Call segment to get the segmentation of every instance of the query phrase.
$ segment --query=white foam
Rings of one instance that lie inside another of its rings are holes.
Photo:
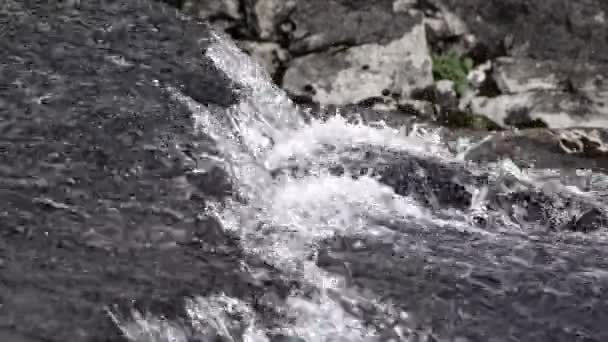
[[[240,194],[239,199],[208,204],[207,215],[216,217],[225,229],[237,233],[246,252],[257,256],[278,268],[286,275],[319,290],[317,297],[305,298],[296,293],[292,294],[280,310],[293,318],[294,323],[280,328],[309,342],[350,341],[372,341],[380,333],[365,325],[362,318],[342,307],[342,300],[373,305],[389,319],[405,314],[385,303],[378,303],[373,296],[361,294],[350,288],[346,279],[318,268],[314,259],[321,241],[337,235],[387,237],[397,233],[383,226],[380,222],[414,223],[420,229],[449,229],[464,230],[484,235],[498,235],[473,226],[470,221],[471,213],[482,215],[488,211],[485,204],[488,188],[470,189],[475,195],[470,211],[429,211],[410,198],[397,195],[391,188],[370,177],[362,176],[355,179],[348,175],[338,176],[329,174],[328,165],[339,163],[342,156],[358,148],[376,147],[454,162],[461,156],[453,156],[442,143],[437,132],[414,129],[408,134],[385,125],[375,126],[351,123],[338,116],[323,121],[313,120],[306,124],[297,109],[284,93],[273,84],[267,74],[229,40],[217,35],[205,54],[229,77],[243,87],[240,102],[229,108],[209,107],[197,103],[175,89],[169,89],[172,95],[190,108],[200,129],[217,143],[221,156],[204,156],[228,171]],[[187,311],[192,323],[191,331],[199,336],[208,336],[212,331],[232,340],[233,313],[238,311],[246,330],[244,340],[255,342],[265,342],[269,339],[248,304],[225,297],[197,298],[187,303]],[[187,331],[161,319],[135,314],[129,322],[116,320],[126,336],[133,341],[143,341],[142,336],[148,336],[146,341],[185,341]],[[539,182],[507,160],[492,169],[482,170],[497,179],[506,174],[514,175],[524,186],[533,186]],[[305,175],[272,177],[271,170],[292,166],[305,167],[316,171]],[[505,220],[501,225],[508,230],[518,223]],[[459,152],[465,151],[471,143],[465,143]]]
[[[292,161],[304,162],[317,161],[322,152],[333,151],[333,156],[338,156],[346,150],[359,147],[378,147],[398,151],[404,151],[412,154],[430,157],[439,155],[447,151],[443,146],[431,140],[431,135],[421,136],[412,135],[407,136],[401,131],[387,126],[371,127],[363,124],[351,123],[341,116],[334,116],[325,121],[315,120],[298,130],[286,132],[276,137],[276,142],[265,158],[265,165],[268,169],[272,169],[284,167]],[[330,158],[332,154],[324,154],[323,158]]]
[[[142,313],[132,310],[131,319],[123,319],[113,312],[109,312],[110,316],[128,339],[135,342],[188,342],[191,336],[207,341],[215,340],[218,335],[228,341],[235,341],[241,339],[246,342],[268,342],[269,340],[263,329],[259,328],[257,318],[250,305],[237,299],[220,294],[207,297],[199,297],[186,300],[186,312],[190,323],[188,327],[184,327],[160,317]],[[239,320],[234,319],[238,316]]]

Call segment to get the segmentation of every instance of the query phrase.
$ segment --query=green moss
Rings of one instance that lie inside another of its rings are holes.
[[[473,67],[473,62],[470,58],[461,56],[454,52],[450,51],[442,54],[432,54],[432,73],[435,81],[442,80],[450,80],[454,82],[455,90],[458,95],[462,96],[468,87],[467,75]]]

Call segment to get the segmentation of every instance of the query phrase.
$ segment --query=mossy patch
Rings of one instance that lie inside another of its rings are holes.
[[[468,87],[467,75],[473,67],[473,61],[471,58],[460,56],[456,52],[450,51],[445,53],[432,55],[432,73],[435,81],[442,80],[449,80],[454,82],[455,91],[460,96],[462,96]]]

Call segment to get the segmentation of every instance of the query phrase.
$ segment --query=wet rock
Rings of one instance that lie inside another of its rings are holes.
[[[235,30],[235,28],[242,31],[243,29],[244,14],[241,12],[239,0],[221,0],[215,1],[193,0],[183,0],[180,6],[175,6],[179,8],[185,13],[195,18],[207,21],[212,24],[214,28],[225,31]]]
[[[166,90],[171,88],[204,104],[225,108],[238,100],[237,86],[202,55],[212,38],[207,26],[184,16],[163,4],[150,1],[81,2],[78,6],[60,6],[53,2],[6,0],[0,8],[1,33],[0,58],[4,65],[0,70],[0,127],[1,133],[0,174],[0,247],[4,264],[0,273],[0,338],[9,341],[122,341],[123,337],[104,308],[131,309],[135,303],[151,312],[175,317],[183,314],[183,298],[223,291],[231,295],[258,296],[262,285],[253,285],[248,274],[241,270],[234,238],[215,230],[210,222],[197,222],[195,218],[204,210],[201,201],[192,201],[190,195],[205,181],[187,176],[197,165],[188,155],[200,155],[214,150],[195,129],[192,112]],[[209,238],[207,250],[187,242],[198,235]],[[221,182],[208,179],[204,191],[212,192],[223,187]]]
[[[298,1],[292,0],[283,1],[279,0],[254,0],[249,2],[246,9],[248,12],[258,37],[263,40],[273,39],[277,39],[283,34],[289,33],[293,28],[293,24],[288,17],[296,8]]]
[[[398,103],[398,107],[400,111],[405,113],[409,115],[413,115],[426,121],[434,120],[435,116],[436,110],[435,106],[431,103],[426,101],[406,99],[407,100],[400,100]]]
[[[271,340],[271,342],[305,342],[305,340],[299,337],[282,335],[276,335],[278,336],[274,336]]]
[[[451,89],[443,89],[446,91],[442,91],[435,85],[428,86],[424,88],[416,89],[413,91],[411,97],[416,100],[424,101],[438,106],[442,109],[448,109],[450,110],[457,109],[458,105],[458,99],[455,92]]]
[[[604,80],[606,57],[596,46],[601,46],[607,32],[606,5],[597,0],[577,4],[567,0],[552,0],[546,3],[466,0],[394,1],[385,0],[373,2],[336,0],[297,1],[255,0],[239,3],[233,0],[209,2],[192,0],[182,3],[185,10],[222,27],[227,26],[234,38],[245,39],[241,45],[259,60],[270,74],[295,98],[324,104],[369,104],[376,109],[398,110],[400,101],[407,101],[414,88],[424,88],[432,83],[425,65],[428,59],[426,50],[432,49],[436,52],[455,51],[470,57],[479,65],[468,74],[468,82],[477,93],[460,94],[459,111],[482,115],[504,127],[538,127],[543,124],[553,128],[572,127],[576,122],[589,126],[605,125],[608,114],[608,91]]]
[[[599,230],[600,229],[604,229],[608,227],[608,218],[605,213],[595,207],[585,212],[577,218],[570,224],[566,227],[570,230],[578,232],[587,233]]]
[[[608,132],[604,129],[571,129],[562,131],[559,134],[559,145],[562,151],[569,154],[579,155],[590,158],[604,158],[608,157]]]
[[[334,106],[333,105],[322,107],[316,104],[306,106],[310,111],[309,115],[317,119],[326,120],[337,115],[339,115],[346,119],[347,122],[358,124],[365,124],[391,127],[408,131],[411,127],[413,123],[417,122],[415,116],[406,115],[392,111],[377,110],[364,106],[356,105]],[[422,106],[427,103],[421,103]]]
[[[200,0],[184,0],[181,8],[183,11],[196,17],[201,19],[214,21],[214,19],[224,17],[234,20],[242,19],[242,13],[240,13],[239,4],[237,0],[202,1]]]
[[[332,104],[339,105],[358,103],[370,98],[379,97],[385,92],[404,98],[409,96],[413,89],[426,87],[432,84],[431,65],[430,57],[427,50],[423,26],[419,23],[410,27],[410,31],[404,31],[402,36],[386,42],[363,43],[356,46],[350,43],[342,48],[333,48],[326,52],[314,53],[293,59],[289,64],[283,79],[283,86],[292,95],[310,98],[314,101],[324,105]]]
[[[497,132],[467,151],[463,157],[469,160],[485,163],[507,158],[511,159],[523,167],[533,166],[538,168],[559,169],[563,171],[580,168],[581,169],[604,170],[608,169],[608,161],[605,157],[606,143],[608,139],[608,132],[604,129],[587,128],[551,129],[536,128],[526,130]]]
[[[273,42],[240,41],[238,43],[240,47],[251,55],[254,59],[258,63],[272,76],[286,63],[289,58],[289,53],[278,44]]]

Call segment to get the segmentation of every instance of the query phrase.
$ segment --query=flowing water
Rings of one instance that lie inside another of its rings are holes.
[[[210,202],[205,214],[218,220],[224,229],[238,236],[245,252],[280,270],[285,278],[301,284],[285,301],[269,295],[267,300],[284,319],[269,324],[252,308],[252,304],[222,295],[187,300],[186,309],[192,326],[186,327],[136,311],[130,319],[111,315],[128,338],[134,341],[215,341],[219,335],[225,341],[273,341],[280,335],[284,341],[332,342],[337,341],[597,341],[608,335],[601,323],[608,321],[608,265],[605,238],[602,233],[580,234],[559,229],[591,208],[603,209],[607,183],[601,175],[589,173],[571,177],[567,181],[553,170],[520,170],[509,160],[485,166],[468,164],[461,157],[470,146],[464,141],[458,154],[450,151],[433,130],[406,130],[379,123],[360,123],[338,115],[320,120],[297,108],[263,71],[228,39],[218,36],[205,54],[241,88],[241,102],[230,108],[203,106],[173,89],[166,90],[190,108],[201,131],[216,142],[218,154],[201,156],[200,171],[219,166],[229,174],[236,192],[231,198]],[[263,270],[243,262],[243,266],[255,277],[264,277]]]

